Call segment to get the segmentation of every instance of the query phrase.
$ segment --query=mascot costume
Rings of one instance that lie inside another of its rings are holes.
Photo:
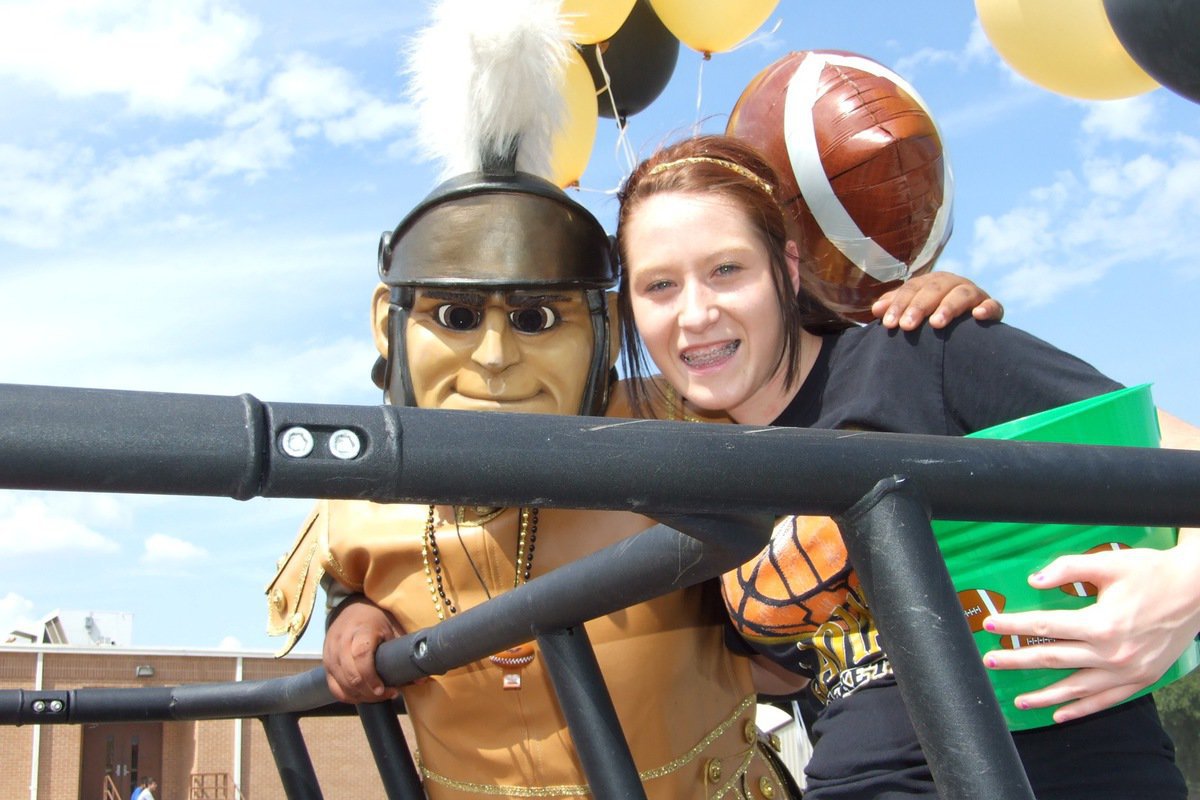
[[[444,181],[381,240],[373,320],[380,360],[373,375],[391,403],[448,409],[627,416],[621,397],[608,398],[616,355],[609,289],[616,279],[608,237],[594,216],[543,177],[556,113],[546,103],[556,98],[567,43],[554,1],[541,0],[515,13],[510,2],[473,4],[478,20],[456,12],[449,3],[416,44],[414,84],[424,133],[439,146],[448,165]],[[654,521],[629,513],[553,509],[388,505],[359,501],[320,501],[302,528],[299,539],[268,590],[272,632],[288,636],[288,650],[307,626],[321,580],[332,606],[352,596],[385,609],[405,632],[425,628],[551,570],[649,528]],[[589,622],[585,625],[649,799],[787,797],[796,791],[759,738],[749,662],[727,651],[720,589],[709,581]],[[535,642],[400,688],[415,731],[419,773],[429,798],[512,797],[588,798],[591,792]],[[456,74],[464,85],[446,85]]]

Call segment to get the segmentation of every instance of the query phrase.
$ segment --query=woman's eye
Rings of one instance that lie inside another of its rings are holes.
[[[434,317],[439,324],[448,329],[456,331],[469,331],[479,326],[482,316],[480,310],[469,306],[448,303],[438,306],[434,311]]]
[[[647,285],[644,291],[647,293],[653,293],[663,291],[671,287],[671,282],[667,280],[658,280],[660,281],[655,281]]]
[[[719,265],[715,270],[716,275],[726,276],[734,274],[741,270],[738,265],[729,263]]]
[[[548,330],[556,325],[560,318],[554,309],[548,306],[539,306],[514,310],[509,313],[509,319],[514,329],[522,333],[536,333]]]

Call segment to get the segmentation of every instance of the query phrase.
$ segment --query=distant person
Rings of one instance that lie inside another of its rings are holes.
[[[131,796],[131,800],[155,800],[154,792],[158,790],[158,785],[154,778],[148,777],[143,779],[141,788]]]

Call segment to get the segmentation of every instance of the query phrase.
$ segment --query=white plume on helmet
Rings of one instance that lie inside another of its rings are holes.
[[[411,97],[418,113],[417,139],[425,156],[442,162],[442,179],[482,169],[483,164],[516,149],[516,169],[545,177],[551,174],[552,140],[566,114],[563,83],[571,45],[558,0],[440,0],[432,8],[433,23],[418,35],[408,55],[407,70]]]

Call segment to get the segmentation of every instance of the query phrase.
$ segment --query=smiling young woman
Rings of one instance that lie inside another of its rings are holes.
[[[642,343],[671,386],[699,409],[726,412],[738,422],[764,424],[772,421],[804,379],[821,334],[850,328],[852,324],[815,301],[802,287],[804,274],[795,238],[777,204],[772,186],[758,175],[774,173],[755,152],[724,137],[704,137],[667,149],[641,164],[622,188],[617,237],[624,271],[618,300],[625,356],[634,378],[629,389],[635,409],[649,407],[651,385],[638,379],[647,372]],[[728,142],[747,166],[719,154],[706,155],[716,143]]]
[[[624,230],[628,252],[637,253],[637,261],[627,263],[630,308],[645,346],[669,383],[699,409],[726,412],[739,422],[765,424],[775,419],[804,378],[820,340],[801,328],[795,340],[799,358],[785,362],[785,328],[782,315],[761,313],[775,304],[778,290],[768,251],[758,244],[754,228],[746,211],[719,195],[674,192],[648,196]],[[793,245],[786,254],[788,285],[794,293],[799,290],[798,253]],[[680,239],[674,233],[681,228],[695,233]],[[794,372],[794,381],[787,382],[788,372]]]
[[[749,424],[948,435],[960,435],[1120,388],[1088,364],[1012,327],[962,317],[941,329],[890,330],[876,323],[851,327],[814,301],[803,285],[802,251],[776,196],[778,182],[770,166],[748,146],[728,137],[706,136],[670,145],[638,166],[622,189],[617,235],[623,270],[619,296],[632,403],[644,415],[666,406],[672,418],[721,415]],[[1019,708],[1057,706],[1054,726],[1014,733],[1014,740],[1039,800],[1147,796],[1183,800],[1188,794],[1150,696],[1121,702],[1158,679],[1191,642],[1200,626],[1200,530],[1187,529],[1172,550],[1135,549],[1059,558],[1030,579],[1040,589],[1087,579],[1100,586],[1096,604],[1084,610],[991,615],[985,622],[998,633],[1049,637],[1045,644],[985,656],[992,669],[1063,667],[1063,678],[1050,686],[1015,698]],[[759,654],[812,680],[812,693],[825,704],[813,730],[819,737],[807,769],[806,800],[938,796],[867,604],[846,559],[837,529],[827,524],[806,537],[792,536],[793,526],[781,524],[762,558],[782,564],[773,549],[782,543],[802,551],[795,563],[847,564],[818,580],[795,604],[805,625],[783,639],[746,638]],[[1197,430],[1162,414],[1163,446],[1197,449]],[[741,604],[727,602],[735,627],[743,633],[757,629]],[[662,375],[650,379],[642,345]]]

